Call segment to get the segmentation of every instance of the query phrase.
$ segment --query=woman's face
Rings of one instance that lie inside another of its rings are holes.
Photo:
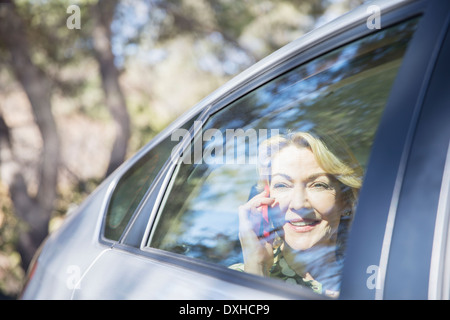
[[[278,204],[280,212],[279,220],[284,232],[284,240],[293,250],[306,250],[318,244],[334,244],[342,210],[339,182],[333,177],[325,172],[318,164],[311,150],[305,147],[287,146],[277,153],[272,160],[272,175],[270,187],[270,196],[276,199],[274,209]]]

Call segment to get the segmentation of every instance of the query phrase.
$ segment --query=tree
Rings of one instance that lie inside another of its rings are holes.
[[[56,126],[51,109],[51,102],[52,86],[51,81],[44,71],[35,65],[30,56],[30,49],[26,34],[25,27],[21,18],[17,13],[15,3],[9,1],[4,5],[0,5],[0,41],[10,54],[9,60],[12,71],[22,86],[31,104],[35,121],[41,134],[43,143],[40,168],[39,169],[39,183],[37,193],[33,196],[29,194],[25,180],[18,166],[10,185],[10,192],[16,214],[25,223],[25,230],[20,234],[18,242],[18,250],[22,258],[22,265],[26,268],[30,262],[37,248],[48,233],[48,225],[57,195],[56,191],[58,177],[59,155],[59,140]]]
[[[111,153],[110,160],[106,173],[107,176],[114,171],[125,159],[127,151],[128,142],[130,137],[130,120],[125,99],[119,81],[119,73],[115,64],[111,44],[111,25],[118,0],[99,1],[92,6],[92,15],[94,19],[94,24],[92,32],[93,48],[94,53],[99,65],[102,82],[102,86],[105,94],[105,103],[116,125],[116,136]]]

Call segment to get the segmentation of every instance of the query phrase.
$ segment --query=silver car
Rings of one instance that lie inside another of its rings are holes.
[[[256,64],[204,99],[163,131],[103,182],[93,194],[44,243],[31,268],[22,299],[382,299],[448,299],[450,294],[450,124],[450,1],[424,1],[388,0],[368,3],[289,44]],[[269,310],[255,307],[246,311],[263,313]],[[297,146],[289,145],[286,139],[301,141]],[[260,184],[267,180],[267,190]]]

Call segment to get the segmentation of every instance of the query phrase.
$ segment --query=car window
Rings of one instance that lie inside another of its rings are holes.
[[[136,209],[157,175],[170,156],[173,149],[178,144],[181,137],[174,138],[173,135],[170,135],[152,148],[121,177],[111,197],[105,220],[104,229],[104,237],[111,240],[118,241]],[[179,129],[188,130],[192,125],[195,119],[195,117],[188,121]]]
[[[316,292],[333,296],[338,296],[347,234],[354,215],[358,197],[377,127],[402,59],[416,26],[417,20],[411,20],[369,35],[306,63],[257,88],[226,107],[212,114],[192,141],[191,147],[186,149],[179,161],[162,202],[148,240],[148,246],[217,264],[227,268],[273,278],[306,287]]]

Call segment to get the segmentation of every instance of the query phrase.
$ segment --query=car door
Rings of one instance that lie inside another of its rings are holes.
[[[348,268],[344,270],[343,290],[345,298],[368,299],[427,299],[433,238],[438,203],[448,142],[448,126],[440,123],[436,117],[446,121],[448,117],[448,101],[446,85],[448,81],[448,64],[446,64],[444,39],[447,37],[449,2],[430,2],[422,17],[421,25],[411,44],[409,54],[405,57],[404,68],[399,74],[390,99],[373,148],[371,161],[373,165],[368,168],[366,179],[375,183],[367,183],[360,196],[359,215],[354,222],[351,236],[360,241],[350,242],[347,257]]]
[[[191,128],[174,132],[175,137],[186,136],[172,151],[160,174],[141,194],[141,199],[131,211],[130,219],[116,235],[112,250],[103,252],[83,276],[79,285],[74,291],[73,298],[150,298],[154,299],[183,298],[193,299],[228,298],[324,298],[327,290],[318,293],[308,287],[238,271],[233,267],[242,264],[242,250],[239,239],[238,207],[246,202],[257,179],[258,146],[268,137],[293,131],[314,131],[317,127],[334,141],[344,140],[361,167],[362,187],[348,245],[350,250],[345,250],[342,293],[344,297],[358,298],[361,278],[368,297],[372,298],[375,292],[367,288],[367,265],[379,265],[384,232],[396,182],[403,177],[400,164],[404,161],[409,130],[415,123],[416,103],[404,103],[409,100],[415,102],[425,79],[412,80],[416,94],[402,95],[402,81],[408,78],[412,66],[427,70],[434,50],[422,50],[418,65],[413,51],[420,46],[415,34],[430,31],[429,20],[433,18],[421,13],[437,8],[420,0],[400,8],[383,11],[383,28],[374,31],[366,26],[367,15],[360,15],[341,30],[335,30],[305,46],[300,43],[294,44],[255,67],[238,85],[217,96]],[[435,47],[438,36],[428,38],[429,45]],[[370,191],[376,186],[384,188],[374,196]],[[338,142],[331,142],[330,147],[340,150]],[[390,122],[401,119],[394,130]],[[112,234],[102,233],[102,242]],[[346,270],[359,270],[354,275]],[[109,210],[115,210],[111,200]],[[378,215],[375,224],[374,210]],[[381,156],[388,152],[389,158]]]
[[[449,299],[449,290],[448,265],[445,269],[447,233],[449,225],[448,220],[448,187],[449,180],[448,171],[449,159],[448,155],[450,136],[450,127],[448,123],[450,116],[450,94],[448,89],[450,69],[448,59],[450,52],[450,36],[448,31],[449,11],[450,5],[441,17],[447,19],[440,31],[435,53],[436,62],[434,66],[429,72],[430,81],[423,96],[423,105],[411,143],[411,150],[404,169],[405,173],[399,196],[395,218],[390,219],[393,223],[393,231],[391,236],[389,254],[385,262],[386,268],[385,284],[380,289],[384,299],[396,298],[407,299]]]

